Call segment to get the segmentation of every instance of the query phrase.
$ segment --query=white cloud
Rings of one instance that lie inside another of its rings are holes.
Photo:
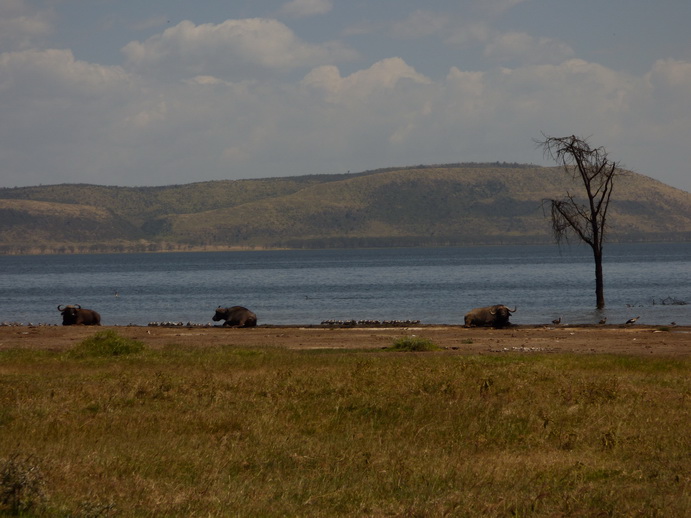
[[[133,24],[133,28],[139,31],[160,27],[166,25],[169,21],[168,16],[162,15],[158,15],[145,19],[139,20]]]
[[[484,56],[494,60],[502,62],[514,60],[524,63],[556,64],[574,56],[574,51],[565,43],[549,38],[541,37],[537,38],[525,33],[512,32],[497,36],[485,47]]]
[[[481,22],[473,22],[458,25],[453,27],[444,39],[447,44],[457,47],[478,42],[484,43],[490,39],[492,32],[488,24]]]
[[[393,22],[390,30],[391,36],[403,39],[436,36],[448,30],[452,22],[448,15],[424,10],[417,10],[411,14],[405,20]]]
[[[691,109],[687,102],[691,93],[691,63],[672,59],[665,59],[656,61],[651,71],[646,75],[646,79],[650,86],[655,89],[668,100],[672,101],[672,105],[677,109],[681,107]],[[682,102],[686,103],[682,106],[678,105]],[[671,100],[666,96],[672,96]]]
[[[326,14],[333,9],[333,2],[330,0],[293,0],[283,5],[281,9],[282,13],[291,17],[300,18]]]
[[[39,10],[32,7],[22,0],[1,0],[0,5],[0,49],[11,50],[21,50],[30,48],[43,40],[43,38],[53,32],[52,21],[54,17],[52,11],[47,9]]]
[[[473,3],[477,9],[492,15],[497,15],[502,14],[516,6],[530,0],[474,0]]]
[[[637,84],[638,88],[631,94],[631,104],[636,107],[627,117],[624,123],[631,132],[634,128],[647,135],[647,145],[657,149],[652,150],[652,157],[662,149],[668,148],[675,143],[679,143],[679,149],[688,149],[688,137],[691,130],[691,63],[672,59],[657,60],[649,71]],[[684,158],[684,166],[688,171],[691,154]]]
[[[0,54],[0,155],[2,159],[2,172],[10,184],[58,183],[68,181],[86,181],[90,178],[106,182],[106,176],[99,173],[117,174],[119,158],[122,152],[129,152],[114,146],[114,136],[123,113],[137,103],[140,90],[120,67],[106,67],[75,59],[69,50],[31,50]]]
[[[168,104],[164,101],[160,101],[152,107],[145,109],[125,118],[126,124],[141,129],[149,127],[157,123],[165,121],[168,110]]]
[[[399,40],[409,40],[425,38],[436,39],[450,46],[457,47],[478,42],[486,42],[490,37],[492,32],[488,24],[481,19],[464,18],[449,15],[449,13],[426,10],[416,10],[403,19],[390,21],[361,21],[346,28],[342,33],[346,36],[373,35],[386,35]]]
[[[328,62],[353,59],[357,54],[337,43],[312,44],[302,41],[285,25],[275,20],[256,18],[239,20],[228,20],[220,24],[206,24],[196,25],[189,21],[184,21],[143,42],[131,42],[123,49],[128,67],[141,73],[158,73],[170,76],[187,76],[208,75],[227,78],[239,78],[263,71],[288,71],[296,68],[314,66]]]
[[[353,96],[359,98],[366,97],[378,91],[391,91],[402,81],[408,80],[420,84],[429,84],[430,80],[423,75],[418,73],[400,58],[389,58],[374,64],[368,69],[355,72],[345,78],[341,77],[338,69],[333,66],[325,66],[314,69],[303,79],[302,85],[320,90],[330,102]]]
[[[91,97],[119,92],[123,88],[128,88],[130,84],[129,78],[123,69],[117,66],[108,67],[77,60],[70,50],[50,49],[46,50],[27,50],[0,54],[0,92],[10,100],[12,95],[16,95],[18,99],[29,99],[34,95],[39,98],[43,95],[81,100]]]

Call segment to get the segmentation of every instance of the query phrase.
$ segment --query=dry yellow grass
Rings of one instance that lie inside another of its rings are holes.
[[[0,470],[14,460],[15,474],[40,472],[41,490],[26,491],[26,507],[41,516],[689,516],[690,447],[688,431],[691,382],[688,359],[615,355],[465,355],[364,350],[291,350],[276,346],[234,346],[229,332],[226,345],[177,345],[172,342],[136,353],[115,356],[71,355],[46,343],[40,348],[11,348],[0,351]]]

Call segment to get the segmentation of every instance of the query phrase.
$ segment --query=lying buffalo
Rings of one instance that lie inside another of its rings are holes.
[[[505,327],[510,325],[509,318],[511,313],[515,312],[517,308],[510,310],[506,305],[495,305],[486,307],[476,308],[472,310],[465,315],[465,327],[481,326],[499,328]]]
[[[63,326],[72,325],[100,325],[100,314],[93,310],[80,308],[82,306],[78,305],[58,305],[57,309],[61,312],[63,319]]]
[[[255,313],[244,307],[240,306],[235,306],[226,308],[219,306],[212,318],[213,321],[225,320],[223,326],[232,327],[253,327],[257,325],[257,318]]]

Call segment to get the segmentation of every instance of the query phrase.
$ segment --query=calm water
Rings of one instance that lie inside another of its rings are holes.
[[[630,317],[641,315],[638,323],[691,325],[691,244],[610,245],[605,248],[605,295],[608,308],[602,313],[595,311],[594,267],[589,247],[530,246],[304,251],[290,251],[42,256],[0,256],[0,322],[61,323],[56,305],[77,303],[100,312],[104,325],[146,325],[149,321],[207,323],[218,305],[245,305],[257,313],[260,324],[317,324],[324,320],[418,320],[426,324],[462,324],[464,313],[474,307],[499,303],[519,307],[511,321],[518,324],[540,324],[562,316],[562,323],[595,323],[604,315],[610,323],[622,323]],[[672,300],[689,302],[688,305],[669,304]]]

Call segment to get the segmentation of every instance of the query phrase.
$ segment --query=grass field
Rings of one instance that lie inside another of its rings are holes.
[[[269,344],[262,347],[168,345],[160,350],[119,342],[112,349],[87,341],[70,351],[18,349],[0,350],[0,513],[28,516],[431,516],[690,516],[691,452],[689,402],[691,382],[689,359],[603,355],[581,356],[564,354],[484,356],[456,355],[447,351],[407,352],[380,350],[289,350]]]

